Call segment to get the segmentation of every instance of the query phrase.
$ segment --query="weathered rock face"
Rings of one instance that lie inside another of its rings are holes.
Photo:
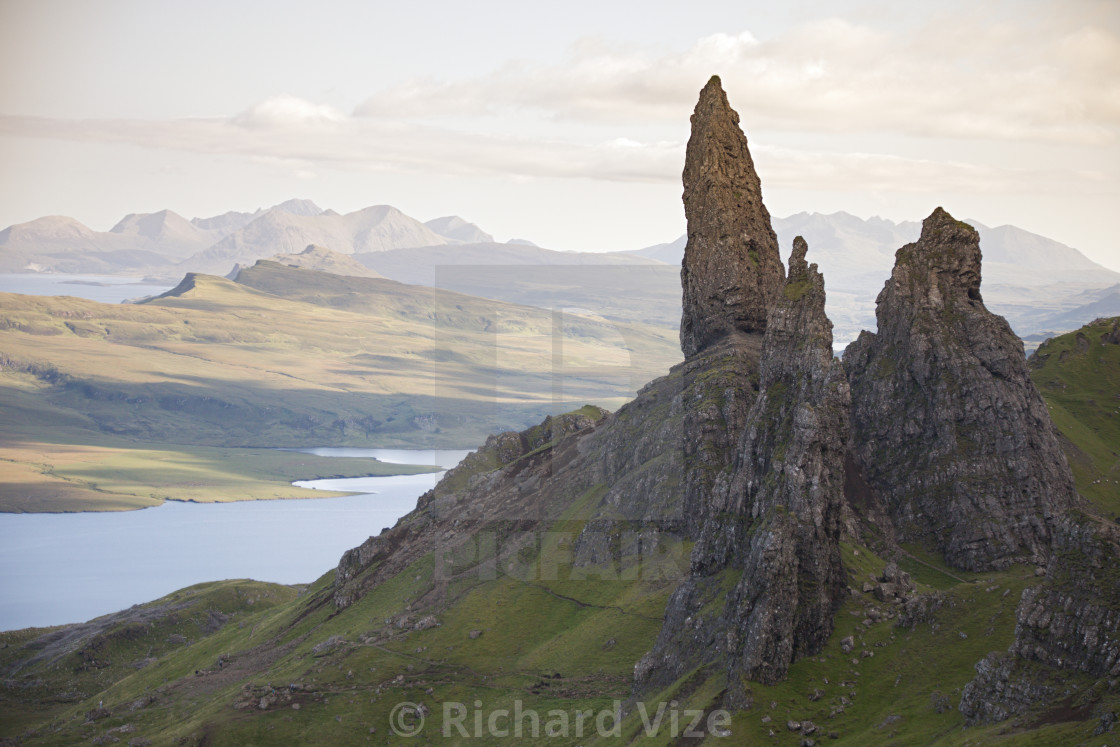
[[[589,406],[572,413],[547,418],[540,424],[521,432],[507,432],[491,436],[482,447],[449,471],[436,487],[419,498],[416,509],[395,525],[343,554],[335,572],[332,600],[338,611],[348,607],[368,591],[426,553],[439,552],[438,573],[451,573],[451,567],[485,567],[496,573],[504,555],[518,552],[520,541],[542,523],[553,519],[596,479],[600,452],[585,453],[580,442],[613,419],[606,411]]]
[[[1061,677],[1048,676],[1058,670],[1070,670],[1096,677],[1120,677],[1120,532],[1116,526],[1083,516],[1068,516],[1057,524],[1053,533],[1053,552],[1043,584],[1024,591],[1017,612],[1015,639],[1007,653],[991,654],[976,665],[978,676],[963,689],[960,710],[971,723],[999,721],[1026,711],[1040,703],[1056,702],[1066,695]]]
[[[768,212],[763,203],[760,183],[736,112],[730,108],[718,77],[713,77],[702,90],[692,118],[692,132],[687,147],[683,178],[688,237],[682,268],[683,310],[680,333],[682,349],[687,358],[734,332],[761,333],[765,328],[768,312],[782,290],[784,270]]]
[[[496,434],[418,500],[417,509],[390,528],[343,554],[336,571],[332,599],[335,609],[342,610],[428,552],[436,552],[438,575],[517,573],[517,552],[549,530],[550,523],[582,499],[583,508],[566,514],[564,532],[571,532],[573,566],[608,565],[616,567],[656,555],[662,532],[685,537],[697,520],[685,511],[687,499],[697,503],[718,477],[730,470],[748,409],[755,400],[760,337],[747,334],[716,345],[644,387],[632,401],[610,416],[593,408],[548,419],[527,431]],[[687,576],[687,558],[681,557],[675,570],[670,563],[658,572],[672,579]]]
[[[921,541],[940,550],[951,565],[970,570],[1002,568],[1017,562],[1042,562],[1047,555],[1050,521],[1076,500],[1072,477],[1041,396],[1030,379],[1021,344],[1003,318],[986,310],[979,291],[981,256],[977,231],[938,208],[923,224],[920,240],[897,251],[895,269],[877,300],[878,333],[864,332],[847,350],[844,357],[852,392],[852,424],[856,462],[872,494],[885,505],[902,540]]]
[[[666,611],[665,622],[655,647],[635,669],[638,690],[651,691],[666,685],[700,663],[727,667],[729,702],[742,706],[747,702],[743,679],[772,684],[782,679],[796,656],[819,651],[831,633],[833,616],[846,590],[839,549],[845,447],[848,439],[849,391],[841,367],[832,357],[832,326],[824,312],[825,293],[822,275],[805,262],[806,243],[798,237],[783,294],[770,314],[761,356],[760,393],[751,408],[739,446],[734,472],[717,482],[691,557],[691,575],[672,596]]]
[[[586,441],[586,451],[597,456],[593,469],[597,482],[612,486],[595,510],[589,530],[600,534],[616,520],[641,523],[656,531],[671,530],[695,537],[708,509],[712,490],[718,479],[732,469],[737,444],[758,391],[758,370],[763,336],[754,334],[730,337],[674,367],[669,375],[650,383],[616,415],[611,427],[598,430]],[[577,552],[577,562],[589,559]]]

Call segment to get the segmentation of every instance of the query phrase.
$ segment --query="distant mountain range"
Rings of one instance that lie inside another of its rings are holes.
[[[1098,317],[1120,314],[1120,274],[1093,262],[1074,248],[1010,225],[991,228],[975,220],[965,220],[979,230],[984,260],[982,292],[989,308],[1006,317],[1020,337],[1036,341],[1078,327]],[[828,214],[802,212],[772,221],[783,252],[788,252],[796,235],[804,236],[809,246],[808,261],[817,263],[824,274],[828,296],[828,313],[834,324],[837,342],[853,340],[861,329],[875,329],[875,299],[890,273],[896,249],[919,238],[920,222],[895,222],[875,217],[866,220],[843,212]],[[681,235],[677,240],[636,250],[629,253],[679,266],[687,238]]]
[[[0,272],[47,272],[157,275],[174,279],[186,272],[229,273],[236,263],[244,265],[278,253],[297,254],[310,244],[325,246],[342,255],[413,247],[492,242],[493,237],[458,216],[447,216],[423,223],[388,205],[373,206],[344,215],[320,208],[309,200],[292,200],[252,213],[230,212],[217,216],[188,220],[170,210],[126,216],[108,232],[96,232],[70,217],[48,216],[0,230]]]
[[[283,263],[346,275],[374,273],[403,282],[430,285],[479,296],[549,308],[575,308],[622,320],[676,326],[680,313],[679,268],[686,238],[629,252],[585,253],[548,250],[522,238],[499,244],[480,227],[454,215],[421,222],[388,205],[373,206],[343,215],[297,198],[266,209],[188,220],[170,210],[126,216],[107,232],[97,232],[66,216],[49,216],[0,230],[0,272],[46,272],[145,275],[174,282],[190,271],[229,276],[263,258],[284,255]],[[1120,314],[1120,274],[1089,260],[1074,248],[1010,225],[992,228],[970,219],[980,233],[984,258],[982,291],[990,308],[1005,316],[1019,335],[1033,342],[1080,326],[1097,317]],[[854,339],[861,329],[875,329],[874,301],[890,271],[897,248],[918,238],[919,223],[862,218],[845,213],[800,213],[773,221],[783,251],[788,251],[794,237],[801,234],[809,244],[808,260],[817,263],[826,276],[829,310],[838,344]],[[311,244],[331,251],[303,255]]]
[[[888,274],[898,248],[917,239],[921,228],[920,223],[912,221],[894,222],[876,217],[865,220],[844,212],[825,214],[801,212],[788,217],[772,219],[781,247],[787,252],[795,236],[803,236],[809,244],[809,258],[816,262],[829,280],[841,285],[863,282],[869,275],[880,285]],[[1120,274],[1093,262],[1077,250],[1050,239],[1010,225],[991,228],[975,220],[965,220],[980,232],[986,283],[1022,285],[1047,285],[1059,282],[1083,281],[1086,273],[1100,273],[1111,285],[1120,281]],[[681,236],[673,242],[651,246],[630,253],[677,265],[682,261],[687,236]]]

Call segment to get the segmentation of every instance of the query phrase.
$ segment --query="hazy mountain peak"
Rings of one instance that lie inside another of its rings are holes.
[[[278,204],[271,207],[270,210],[277,210],[295,215],[304,216],[316,216],[322,214],[324,211],[312,201],[305,199],[299,199],[293,198]]]
[[[160,211],[146,214],[140,213],[132,213],[127,215],[110,229],[110,233],[141,236],[151,239],[159,239],[170,230],[180,233],[194,233],[199,227],[171,210],[165,209]]]
[[[26,236],[32,238],[40,236],[55,239],[69,237],[85,237],[92,236],[95,232],[76,219],[67,216],[54,215],[43,217],[26,222],[10,226],[0,233],[0,242],[4,242],[9,238],[19,236]]]
[[[520,245],[534,247],[539,248],[539,246],[533,242],[526,239],[518,238],[511,238],[505,243],[513,245]]]
[[[483,231],[475,224],[471,223],[460,217],[452,215],[427,221],[423,224],[436,233],[450,240],[463,243],[492,243],[495,237]]]
[[[209,231],[217,231],[223,234],[227,234],[244,226],[258,215],[260,211],[253,213],[233,211],[229,211],[220,215],[203,218],[193,218],[190,222],[199,228]]]
[[[391,216],[404,216],[403,212],[393,206],[385,204],[378,204],[365,207],[345,214],[344,217],[356,216],[360,215],[365,216],[383,218]]]

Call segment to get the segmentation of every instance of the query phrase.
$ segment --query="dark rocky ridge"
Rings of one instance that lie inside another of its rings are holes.
[[[840,552],[844,454],[848,436],[849,389],[839,362],[833,359],[831,325],[824,312],[824,277],[805,261],[806,243],[799,237],[795,240],[788,281],[782,296],[770,312],[761,355],[760,393],[752,406],[737,451],[734,472],[722,474],[704,510],[705,521],[698,534],[691,559],[691,573],[670,599],[656,647],[634,669],[639,692],[652,692],[671,683],[699,663],[725,667],[729,686],[728,702],[741,707],[750,704],[742,679],[774,684],[784,678],[795,657],[819,652],[832,632],[833,618],[846,590]],[[732,582],[723,605],[718,596]]]
[[[979,293],[981,256],[976,230],[939,208],[924,221],[920,240],[899,249],[894,270],[877,300],[878,333],[865,332],[846,350],[844,359],[852,389],[852,423],[855,459],[872,493],[886,506],[901,540],[922,541],[942,553],[952,566],[972,570],[1003,568],[1018,562],[1046,562],[1051,519],[1075,503],[1073,480],[1044,403],[1029,375],[1021,344],[1003,318],[988,312]]]
[[[692,131],[687,147],[683,178],[688,237],[682,266],[683,308],[680,332],[682,350],[687,358],[733,332],[760,333],[765,329],[767,314],[781,291],[784,273],[770,216],[762,200],[761,187],[737,114],[729,105],[719,79],[714,75],[702,91],[691,119]]]

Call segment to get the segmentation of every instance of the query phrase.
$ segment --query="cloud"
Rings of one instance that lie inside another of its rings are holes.
[[[751,144],[767,185],[795,189],[1048,194],[1116,192],[1115,167],[1102,163],[1103,172],[1033,166],[1030,158],[1000,166],[902,157],[888,153],[843,152],[842,137],[813,136],[807,142],[834,146],[799,149],[768,144],[764,134],[780,130],[788,143],[800,132],[1007,140],[1020,143],[1115,145],[1120,124],[1120,38],[1110,29],[1082,26],[1070,29],[928,17],[923,25],[895,32],[833,18],[797,26],[773,38],[761,39],[748,32],[709,35],[681,51],[655,51],[586,39],[573,47],[570,58],[558,66],[511,62],[487,74],[458,80],[415,79],[378,92],[350,113],[292,96],[271,97],[230,116],[163,120],[74,120],[0,115],[0,135],[108,143],[263,159],[309,178],[327,168],[519,178],[566,178],[632,182],[678,182],[684,153],[681,137],[700,86],[716,70],[752,134]]]
[[[1091,192],[1099,189],[1105,177],[1052,169],[994,167],[961,162],[906,158],[887,154],[825,152],[756,145],[751,149],[760,172],[765,173],[767,186],[809,190],[928,193],[945,193],[1048,194],[1057,188],[1066,193]]]
[[[529,177],[589,178],[616,181],[656,181],[678,179],[684,144],[671,142],[640,142],[624,138],[588,143],[561,140],[496,136],[394,122],[377,122],[341,115],[321,116],[309,102],[286,99],[282,108],[261,104],[233,117],[165,120],[76,120],[0,115],[0,134],[88,142],[113,143],[213,154],[231,154],[282,161],[303,169],[315,165],[382,170],[401,169],[447,174]]]
[[[245,127],[257,129],[296,127],[316,127],[344,122],[347,118],[344,113],[328,106],[319,105],[291,96],[281,96],[270,98],[251,107],[233,118],[232,123]]]
[[[385,171],[402,170],[444,174],[517,178],[576,178],[623,182],[678,182],[684,157],[683,141],[642,141],[625,136],[597,142],[490,135],[347,116],[333,111],[327,117],[312,103],[285,99],[282,106],[267,102],[232,117],[165,120],[68,120],[0,115],[0,134],[88,142],[115,143],[209,154],[233,154],[279,164],[306,177],[321,167]],[[982,166],[959,162],[906,158],[888,154],[835,152],[774,146],[752,139],[752,151],[768,186],[820,190],[1015,192],[1079,191],[1111,184],[1104,175],[1055,170]]]
[[[594,43],[579,44],[563,64],[548,67],[521,61],[480,77],[455,81],[411,80],[376,93],[354,112],[361,117],[438,119],[468,115],[481,116],[528,109],[552,119],[605,123],[678,121],[689,112],[699,85],[712,73],[719,73],[733,101],[738,101],[752,129],[846,132],[882,131],[921,136],[1102,144],[1115,142],[1120,121],[1120,38],[1109,29],[1081,27],[1063,33],[1034,26],[931,17],[924,26],[893,33],[835,18],[800,25],[775,38],[761,41],[750,33],[716,34],[700,39],[688,50],[657,55]]]

